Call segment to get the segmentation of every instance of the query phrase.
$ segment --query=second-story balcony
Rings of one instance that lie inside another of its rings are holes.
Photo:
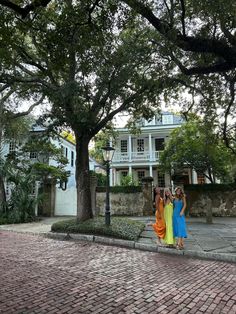
[[[137,152],[130,152],[132,153],[126,152],[115,152],[113,159],[113,161],[114,163],[121,162],[121,163],[126,162],[135,162],[144,161],[148,162],[159,161],[160,159],[160,153],[161,155],[162,151],[154,151],[150,153],[149,151],[145,151],[139,152],[135,151]]]

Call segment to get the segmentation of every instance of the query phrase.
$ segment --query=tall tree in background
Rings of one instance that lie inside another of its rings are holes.
[[[29,106],[27,111],[19,111],[19,104],[14,101],[17,93],[20,91],[20,87],[13,86],[6,84],[2,84],[0,91],[0,210],[5,206],[6,202],[5,186],[4,177],[4,166],[7,152],[5,152],[4,148],[5,144],[11,142],[16,143],[24,137],[25,133],[29,131],[30,125],[30,118],[28,118],[29,113],[37,106],[42,102],[42,98],[37,102]]]
[[[211,122],[203,121],[195,118],[190,120],[182,126],[171,133],[170,139],[161,157],[161,163],[164,170],[180,170],[186,168],[194,169],[197,173],[202,175],[212,183],[216,183],[216,178],[224,180],[230,176],[231,166],[234,161],[235,164],[235,158],[232,154],[229,149],[226,148],[218,137]]]

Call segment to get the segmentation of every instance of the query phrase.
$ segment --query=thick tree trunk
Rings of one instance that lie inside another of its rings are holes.
[[[0,211],[3,211],[4,207],[5,209],[6,203],[6,196],[4,183],[4,179],[2,175],[1,170],[0,171]],[[3,147],[2,149],[2,136],[3,132],[0,126],[0,157],[2,157],[1,155]]]
[[[84,221],[88,219],[93,217],[92,207],[91,202],[90,181],[89,170],[89,158],[88,145],[90,139],[86,136],[82,136],[78,134],[75,134],[76,138],[76,175],[77,197],[77,221],[79,222]]]
[[[6,195],[5,191],[4,180],[2,176],[1,175],[0,173],[0,211],[1,213],[4,209],[6,205]]]

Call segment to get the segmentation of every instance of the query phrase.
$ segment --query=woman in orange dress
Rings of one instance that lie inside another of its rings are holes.
[[[155,224],[152,225],[154,230],[158,237],[157,244],[162,245],[161,240],[162,239],[165,237],[166,227],[165,221],[164,218],[164,204],[163,199],[161,196],[161,192],[160,188],[156,187],[154,190],[154,197],[156,212],[155,211],[156,220]]]

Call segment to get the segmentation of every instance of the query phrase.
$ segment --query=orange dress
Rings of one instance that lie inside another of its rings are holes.
[[[156,220],[155,224],[152,225],[155,232],[159,238],[163,239],[165,236],[166,230],[166,226],[164,218],[164,203],[162,198],[160,198],[159,203],[159,211],[156,205],[156,213],[155,211]]]

